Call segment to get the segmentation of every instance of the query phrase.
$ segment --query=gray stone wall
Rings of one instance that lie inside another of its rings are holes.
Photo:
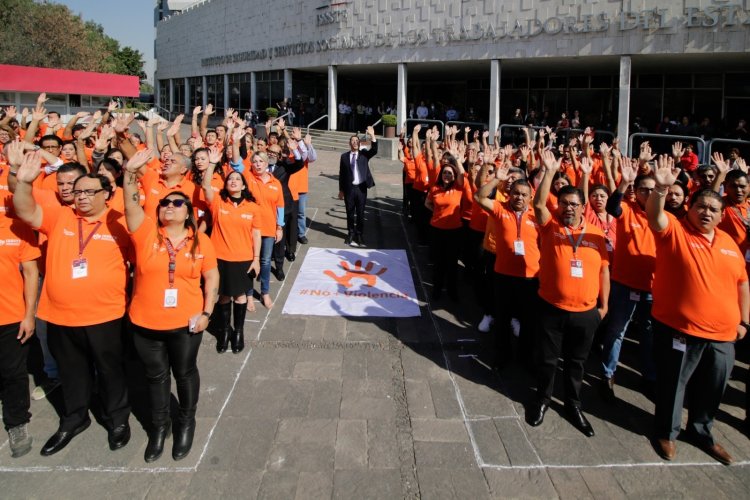
[[[662,1],[608,0],[398,0],[276,0],[272,2],[253,0],[210,0],[158,23],[156,43],[159,79],[198,75],[335,65],[498,59],[538,58],[629,54],[633,55],[697,53],[750,53],[750,0],[666,0]]]

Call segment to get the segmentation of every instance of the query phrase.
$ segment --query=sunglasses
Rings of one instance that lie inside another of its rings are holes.
[[[163,208],[169,207],[170,205],[176,208],[180,208],[188,202],[186,200],[177,198],[179,199],[163,199],[159,201],[159,206]]]

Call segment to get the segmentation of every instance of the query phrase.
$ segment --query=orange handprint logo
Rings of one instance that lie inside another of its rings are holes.
[[[371,273],[374,267],[374,262],[368,262],[362,269],[362,261],[357,259],[352,270],[349,266],[349,262],[341,261],[340,264],[346,274],[340,276],[336,275],[332,270],[325,270],[324,273],[346,288],[351,288],[353,279],[362,279],[366,281],[365,286],[374,287],[377,281],[377,277],[383,274],[388,270],[385,266],[375,273]]]

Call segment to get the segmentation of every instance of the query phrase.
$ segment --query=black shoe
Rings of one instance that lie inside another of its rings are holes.
[[[230,337],[233,333],[230,325],[232,310],[232,302],[228,302],[225,304],[217,304],[216,307],[220,313],[218,314],[221,327],[217,336],[217,340],[216,349],[218,353],[223,353],[227,350]]]
[[[91,420],[87,418],[81,425],[71,431],[58,431],[50,437],[39,453],[43,456],[50,456],[60,451],[67,446],[74,437],[87,429],[91,425]]]
[[[291,262],[295,261],[296,258],[295,253],[291,252],[286,252],[285,256],[288,261]]]
[[[367,247],[366,243],[362,235],[357,235],[355,238],[356,247],[357,246],[365,248]]]
[[[603,377],[600,383],[599,390],[600,395],[604,401],[611,403],[616,401],[616,398],[614,390],[615,383],[614,381],[614,377],[610,378]]]
[[[195,420],[185,423],[181,423],[174,433],[172,453],[173,459],[177,461],[182,459],[188,455],[192,446],[195,428]]]
[[[352,235],[349,235],[345,238],[344,243],[344,244],[348,246],[352,246],[353,240],[353,239]]]
[[[593,437],[595,434],[593,429],[591,425],[585,416],[580,408],[576,406],[566,406],[566,411],[569,419],[572,424],[581,432],[588,437]]]
[[[305,237],[307,236],[302,236],[298,237],[298,242],[301,244],[308,244],[308,239]]]
[[[163,452],[165,441],[171,433],[171,422],[168,421],[166,424],[152,429],[148,434],[148,443],[144,455],[144,460],[148,463],[153,462],[160,458]]]
[[[274,270],[274,275],[279,282],[284,281],[285,277],[285,274],[283,270],[284,269],[279,266],[277,266]]]
[[[125,423],[115,427],[108,432],[108,440],[109,446],[112,451],[119,449],[127,445],[130,439],[131,435],[131,430],[129,424]]]
[[[244,303],[240,304],[236,303],[233,305],[234,323],[234,329],[233,334],[230,339],[231,348],[233,353],[238,353],[242,351],[245,345],[244,334],[244,325],[247,309],[247,304]]]
[[[546,413],[549,408],[549,404],[545,403],[537,403],[529,409],[526,414],[526,420],[529,425],[536,427],[542,424]]]

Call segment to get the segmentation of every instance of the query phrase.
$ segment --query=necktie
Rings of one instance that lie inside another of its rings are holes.
[[[351,166],[352,172],[354,172],[356,168],[357,160],[357,154],[355,153],[354,152],[351,156]]]

